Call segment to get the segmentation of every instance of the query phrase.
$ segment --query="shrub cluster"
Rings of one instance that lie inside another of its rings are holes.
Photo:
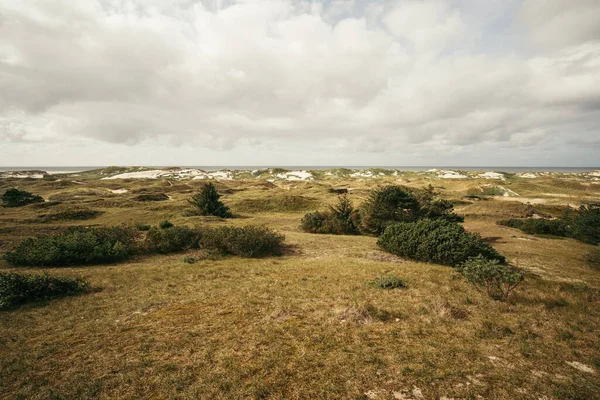
[[[199,231],[185,226],[168,226],[162,227],[165,224],[161,224],[160,228],[153,227],[148,230],[145,241],[147,251],[165,254],[180,251],[193,247],[197,247],[200,233]]]
[[[459,266],[471,257],[482,255],[487,258],[497,260],[501,263],[505,263],[505,258],[498,253],[495,249],[485,242],[476,234],[466,232],[461,224],[443,219],[422,219],[415,222],[406,222],[390,225],[380,237],[377,243],[383,249],[393,254],[421,261],[453,266]]]
[[[390,185],[370,191],[368,198],[357,211],[353,209],[351,204],[345,196],[341,197],[337,206],[324,211],[306,214],[302,220],[301,227],[304,231],[314,233],[351,234],[363,233],[380,236],[389,225],[400,222],[412,222],[422,218],[435,219],[444,219],[449,221],[462,222],[463,218],[453,213],[453,204],[447,200],[439,199],[431,186],[425,189],[412,189],[395,185]]]
[[[260,257],[272,255],[281,255],[285,236],[270,228],[259,226],[248,225],[244,227],[226,227],[208,228],[202,231],[200,236],[199,247],[210,250],[216,250],[224,254],[231,254],[246,257]]]
[[[306,214],[301,221],[301,227],[305,232],[316,233],[341,234],[359,234],[359,214],[345,194],[338,197],[338,203],[334,206],[330,206],[328,211],[318,211]]]
[[[514,267],[503,265],[497,260],[491,260],[479,255],[480,256],[469,258],[459,269],[460,273],[479,291],[486,294],[492,298],[499,300],[506,300],[510,294],[524,279],[523,273]]]
[[[497,224],[514,228],[516,228],[528,234],[543,234],[559,236],[567,236],[567,225],[564,220],[558,219],[551,220],[549,219],[537,218],[539,219],[511,219],[498,221]]]
[[[131,227],[123,226],[116,227],[90,228],[79,227],[71,228],[57,235],[44,235],[26,239],[4,255],[4,259],[13,265],[34,266],[61,266],[98,263],[106,263],[124,259],[130,256],[136,250],[136,244],[139,234],[137,230]]]
[[[519,229],[524,232],[530,234],[546,234],[565,237],[571,237],[580,241],[591,244],[596,245],[600,243],[600,204],[591,204],[589,205],[583,205],[576,211],[566,214],[561,218],[552,220],[548,219],[515,219],[498,221],[498,224]]]
[[[230,218],[233,216],[229,208],[220,201],[220,195],[213,183],[207,183],[202,186],[199,192],[187,201],[193,206],[193,214],[205,216],[215,216],[223,218]]]
[[[15,188],[11,188],[4,193],[2,197],[2,207],[21,207],[29,204],[45,202],[41,196],[35,195],[31,193],[24,190],[20,190]]]
[[[47,300],[54,298],[78,294],[89,290],[89,283],[80,278],[72,278],[56,276],[51,276],[47,274],[41,275],[23,274],[0,272],[0,309],[8,309],[24,303],[36,301]]]

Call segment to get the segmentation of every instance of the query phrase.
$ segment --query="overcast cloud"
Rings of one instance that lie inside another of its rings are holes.
[[[0,0],[0,165],[376,165],[440,165],[599,166],[600,143],[600,0],[477,0],[319,1],[250,0],[234,1],[154,0]]]

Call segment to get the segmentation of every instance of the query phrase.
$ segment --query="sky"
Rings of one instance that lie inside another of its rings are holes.
[[[600,166],[600,0],[397,0],[393,1],[181,0],[0,0],[0,166],[99,166],[108,165],[253,166],[319,165],[340,166],[551,166],[594,167]]]

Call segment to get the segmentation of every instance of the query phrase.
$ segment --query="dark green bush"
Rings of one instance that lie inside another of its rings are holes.
[[[393,254],[421,261],[453,266],[459,266],[469,258],[481,255],[489,259],[495,259],[504,264],[505,259],[492,247],[486,243],[476,234],[466,232],[460,224],[442,219],[423,219],[416,222],[397,223],[389,226],[377,242],[380,247]]]
[[[200,259],[194,256],[184,256],[182,259],[182,261],[189,264],[193,264],[197,262]]]
[[[32,193],[14,188],[10,188],[4,193],[2,197],[2,207],[21,207],[29,204],[45,202],[41,196],[31,194]]]
[[[61,266],[98,263],[108,263],[128,258],[136,249],[136,242],[139,236],[138,231],[132,227],[122,226],[103,228],[88,228],[80,227],[70,228],[64,232],[54,235],[45,235],[26,239],[13,249],[4,255],[4,259],[11,264],[25,266]]]
[[[164,220],[159,223],[159,227],[162,229],[165,229],[170,228],[174,226],[174,224],[167,220]]]
[[[155,252],[164,254],[174,252],[180,251],[197,246],[199,235],[199,231],[183,226],[172,226],[165,228],[159,228],[153,227],[147,232],[146,241],[146,248],[151,252]]]
[[[589,205],[583,205],[571,216],[567,216],[566,219],[569,225],[569,236],[586,243],[595,245],[600,244],[600,204],[591,204]]]
[[[205,183],[199,192],[187,201],[193,206],[193,213],[197,215],[207,216],[210,215],[225,218],[231,218],[232,214],[227,206],[226,206],[219,200],[220,196],[214,184],[212,183]]]
[[[89,290],[89,283],[80,278],[73,278],[45,275],[23,274],[0,272],[0,309],[8,309],[24,303],[30,302],[47,300],[60,297],[75,295]]]
[[[371,286],[382,289],[388,289],[405,288],[406,286],[405,282],[398,278],[394,276],[380,276],[369,283]]]
[[[499,300],[506,300],[510,294],[524,279],[523,273],[514,267],[500,264],[498,260],[491,260],[479,255],[480,256],[469,258],[459,269],[460,273],[479,291],[486,294],[492,298]]]
[[[301,227],[305,232],[316,233],[339,234],[346,234],[350,235],[359,233],[359,217],[358,213],[353,207],[351,202],[345,194],[338,197],[338,203],[334,206],[330,206],[328,211],[309,213],[304,216],[301,221]]]
[[[203,230],[199,240],[200,247],[210,250],[217,250],[224,254],[232,254],[244,257],[260,257],[272,255],[281,255],[283,246],[284,236],[271,228],[249,225],[244,227],[227,227],[207,228]]]
[[[551,220],[549,219],[537,218],[539,219],[511,219],[498,221],[497,224],[514,228],[516,228],[528,234],[543,234],[559,236],[563,237],[568,235],[568,227],[564,220],[560,219]]]
[[[150,193],[148,194],[141,194],[135,197],[134,198],[135,201],[145,202],[152,201],[166,201],[170,199],[168,195],[163,193],[158,193],[154,194]]]
[[[141,231],[147,231],[151,229],[151,225],[147,224],[140,224],[142,225],[138,225],[138,230]]]
[[[370,195],[360,209],[361,224],[360,228],[363,233],[379,235],[383,232],[388,225],[398,222],[413,221],[418,218],[420,204],[410,190],[394,185],[390,185],[371,191]]]

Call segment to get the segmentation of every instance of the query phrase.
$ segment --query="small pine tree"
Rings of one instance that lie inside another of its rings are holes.
[[[194,213],[198,215],[208,216],[209,215],[225,218],[231,218],[232,216],[230,209],[219,200],[221,197],[213,183],[207,183],[201,188],[199,192],[187,201],[194,207]]]
[[[30,204],[44,202],[44,199],[40,196],[31,194],[32,193],[14,188],[10,188],[4,193],[2,197],[2,207],[21,207]]]

